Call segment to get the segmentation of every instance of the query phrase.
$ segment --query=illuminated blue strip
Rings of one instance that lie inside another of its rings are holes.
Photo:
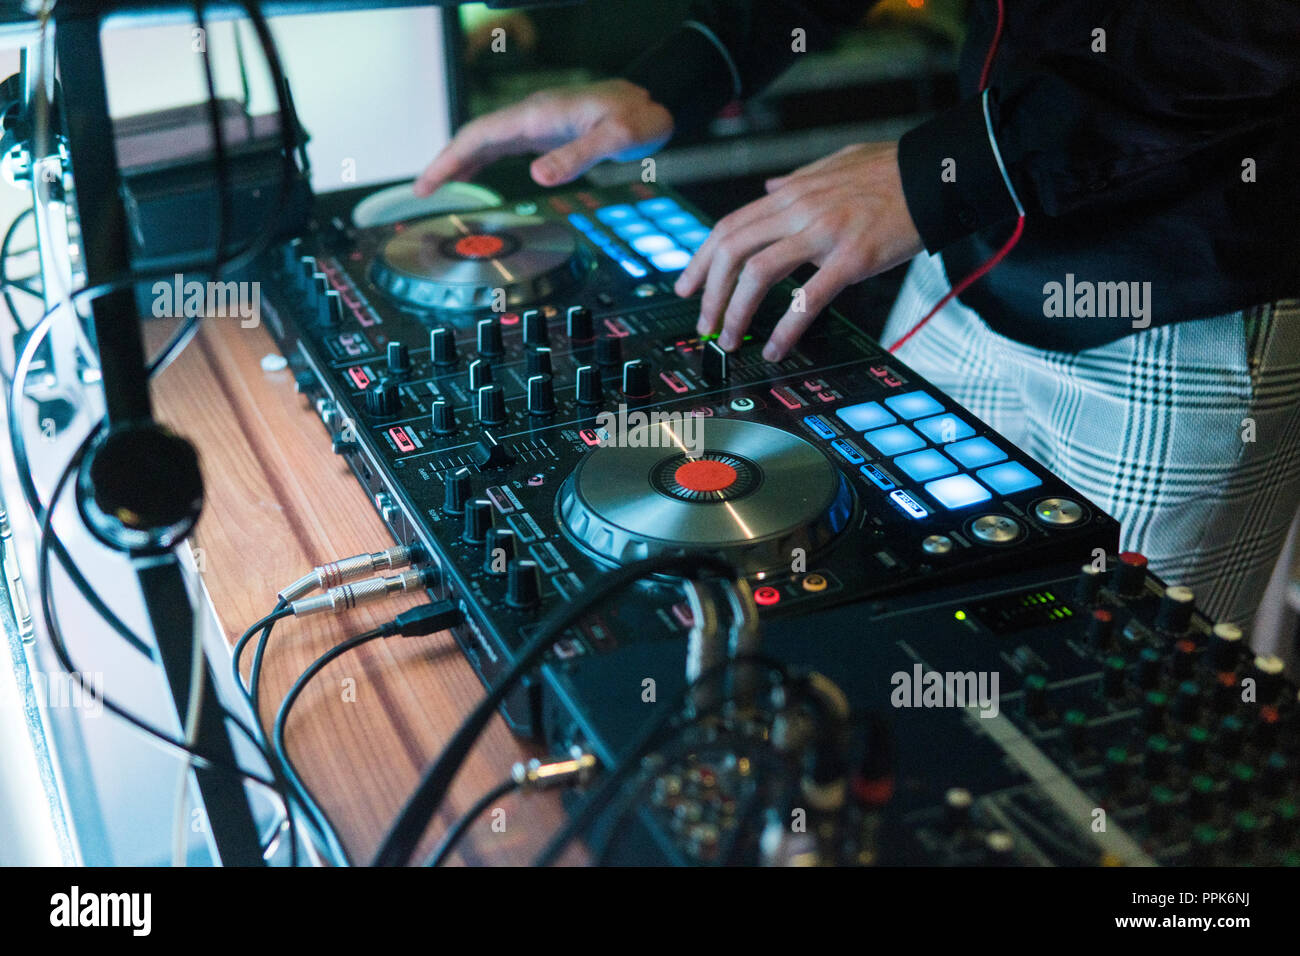
[[[882,490],[887,491],[894,489],[895,485],[880,469],[873,465],[862,465],[860,471],[865,477]]]
[[[819,417],[819,416],[806,416],[802,421],[821,438],[829,440],[835,438],[836,432]]]
[[[890,499],[912,518],[919,519],[925,518],[929,513],[927,509],[906,492],[900,489],[890,493]]]
[[[866,458],[843,439],[838,439],[831,442],[832,447],[851,464],[859,465],[865,462]]]

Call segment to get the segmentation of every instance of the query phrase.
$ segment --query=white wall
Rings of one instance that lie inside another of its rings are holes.
[[[279,17],[271,24],[302,122],[313,137],[308,151],[313,165],[313,186],[321,190],[343,188],[343,161],[353,161],[358,185],[414,175],[446,140],[448,132],[440,14],[434,8]],[[174,26],[112,29],[106,34],[105,47],[111,109],[116,116],[206,99],[201,61],[193,50],[193,26],[178,24]],[[239,95],[240,88],[231,34],[234,23],[211,24],[208,40],[221,94]],[[251,26],[241,25],[253,94],[253,112],[274,112],[274,94]]]
[[[270,21],[302,120],[314,139],[309,147],[315,189],[326,190],[413,176],[449,137],[440,13],[436,7],[278,17]],[[192,25],[180,23],[168,26],[113,26],[103,35],[111,109],[118,116],[203,101],[207,96],[200,61],[192,48]],[[216,71],[219,94],[238,97],[241,92],[232,40],[233,22],[212,23],[208,43]],[[251,26],[241,25],[255,112],[273,112],[277,105]],[[0,230],[31,202],[26,191],[0,187]],[[0,79],[18,71],[18,51],[0,48]],[[350,184],[343,179],[344,160],[354,161],[356,181]]]

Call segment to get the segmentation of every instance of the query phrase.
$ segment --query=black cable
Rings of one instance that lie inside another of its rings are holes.
[[[314,660],[300,675],[282,700],[275,719],[272,734],[272,748],[283,772],[310,812],[319,813],[318,825],[327,835],[338,858],[346,865],[352,865],[350,858],[321,807],[295,769],[287,751],[286,736],[287,721],[293,706],[308,683],[331,662],[351,650],[377,638],[392,636],[422,636],[454,626],[463,615],[454,601],[443,601],[433,604],[421,605],[404,612],[379,627],[347,639],[331,648]],[[252,632],[274,615],[269,615],[247,632]]]
[[[260,628],[267,635],[276,621],[292,614],[285,601],[280,600],[273,611],[247,629],[233,646],[231,659],[233,679],[237,688],[242,691],[249,704],[258,728],[262,728],[260,710],[257,700],[246,686],[240,669],[243,651]],[[273,772],[291,788],[292,784],[277,759],[272,759],[269,743],[262,733],[259,749],[267,758]],[[303,808],[320,831],[322,840],[326,840],[325,830],[320,829],[320,816],[324,814],[319,807],[304,803]],[[296,830],[290,830],[294,846],[293,857],[296,861]],[[292,810],[290,816],[292,826]]]
[[[389,631],[382,627],[356,635],[334,646],[314,660],[300,675],[281,702],[274,723],[271,742],[274,752],[291,784],[307,806],[319,807],[319,803],[296,771],[288,755],[285,737],[288,716],[294,704],[307,684],[332,661],[362,644],[389,635]],[[336,844],[332,848],[345,865],[351,865],[351,860],[341,842],[336,838],[330,842]]]
[[[11,282],[7,273],[7,264],[10,257],[10,245],[14,236],[27,216],[35,214],[35,207],[30,207],[19,213],[9,226],[0,242],[0,294],[15,323],[21,331],[26,331],[27,328],[12,299],[10,293]]]
[[[232,671],[237,686],[245,690],[251,701],[251,687],[245,684],[241,670],[242,655],[248,644],[259,630],[269,631],[276,621],[292,614],[285,601],[281,599],[271,613],[265,616],[247,629],[236,642],[232,649]],[[256,707],[253,708],[256,716]]]
[[[254,715],[260,726],[261,718],[259,705],[262,671],[265,654],[268,647],[274,625],[279,618],[274,617],[263,626],[255,647],[249,673],[248,692]],[[277,604],[277,610],[282,608],[287,611],[287,604],[282,598]]]
[[[502,781],[478,799],[455,823],[448,831],[425,863],[425,867],[437,867],[442,865],[475,821],[494,803],[503,797],[520,789],[521,784],[512,777]]]
[[[100,700],[107,710],[161,743],[183,753],[204,766],[230,772],[267,789],[278,797],[290,826],[290,865],[297,865],[298,842],[293,820],[292,792],[277,772],[277,766],[265,744],[261,742],[252,729],[226,707],[221,707],[223,718],[231,723],[253,746],[271,770],[273,778],[269,780],[240,766],[214,759],[142,720],[87,683],[70,656],[55,609],[50,578],[49,548],[54,510],[70,477],[75,471],[98,432],[96,428],[84,439],[59,477],[52,492],[50,505],[42,519],[40,545],[38,552],[38,584],[44,621],[56,658],[63,670],[75,680],[83,691]]]
[[[734,580],[737,571],[731,564],[714,555],[675,553],[652,557],[617,568],[600,576],[571,601],[556,607],[541,623],[538,629],[490,691],[466,718],[433,764],[426,772],[394,822],[375,855],[373,866],[399,866],[409,862],[429,822],[436,813],[460,766],[506,696],[543,658],[566,629],[614,594],[651,575],[673,573],[693,577],[707,570]]]
[[[81,443],[54,485],[50,506],[42,518],[40,544],[37,555],[38,565],[37,576],[43,616],[53,649],[61,667],[78,682],[82,690],[100,700],[106,709],[148,735],[210,767],[224,770],[256,782],[273,791],[277,790],[273,781],[245,769],[197,751],[137,717],[87,683],[70,656],[54,606],[50,575],[50,550],[47,543],[57,501],[97,434],[97,430],[92,430]],[[237,724],[251,739],[251,731],[235,716],[226,711],[225,716]]]

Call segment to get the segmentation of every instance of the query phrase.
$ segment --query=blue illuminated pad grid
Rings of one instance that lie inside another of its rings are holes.
[[[595,211],[595,218],[628,245],[621,244],[586,217],[576,213],[569,216],[570,222],[636,279],[645,277],[649,272],[632,254],[631,249],[651,263],[656,270],[665,273],[679,272],[685,268],[694,253],[708,237],[709,231],[702,222],[669,197],[655,197],[632,204],[617,204],[603,207]]]
[[[1006,451],[985,437],[974,437],[975,429],[953,413],[945,412],[943,405],[928,392],[917,390],[876,401],[863,402],[838,409],[834,414],[857,433],[895,469],[895,473],[918,483],[942,509],[957,510],[991,500],[994,494],[1009,495],[1042,485],[1042,481],[1021,463],[1009,460]],[[861,464],[861,475],[883,491],[888,491],[903,510],[916,518],[926,508],[902,489],[897,489],[884,473],[871,464]],[[843,439],[831,442],[843,457],[858,465]]]
[[[903,420],[911,420],[939,414],[945,411],[943,405],[937,400],[923,391],[915,391],[892,396],[884,400],[886,405]]]
[[[951,414],[943,414],[914,422],[914,427],[933,443],[937,445],[949,442],[956,442],[974,436],[974,430],[965,422]]]
[[[881,405],[875,402],[866,402],[839,409],[835,414],[852,429],[861,432],[867,431],[896,423],[897,419]]]
[[[1004,460],[1008,457],[1003,451],[986,438],[980,437],[949,445],[944,449],[947,454],[968,469],[975,469]]]
[[[975,472],[977,477],[1000,494],[1010,494],[1040,485],[1040,479],[1018,462],[1009,461],[987,467]]]
[[[970,476],[965,474],[957,474],[924,483],[923,487],[927,494],[944,507],[953,510],[970,506],[988,500],[992,497],[990,491]]]
[[[867,432],[864,437],[880,454],[890,457],[898,455],[924,447],[927,442],[908,427],[902,424]]]

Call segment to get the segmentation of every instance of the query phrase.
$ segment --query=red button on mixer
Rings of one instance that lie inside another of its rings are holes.
[[[757,604],[764,606],[771,606],[777,604],[781,599],[781,594],[776,588],[769,586],[764,586],[756,589],[753,593],[754,599]]]

